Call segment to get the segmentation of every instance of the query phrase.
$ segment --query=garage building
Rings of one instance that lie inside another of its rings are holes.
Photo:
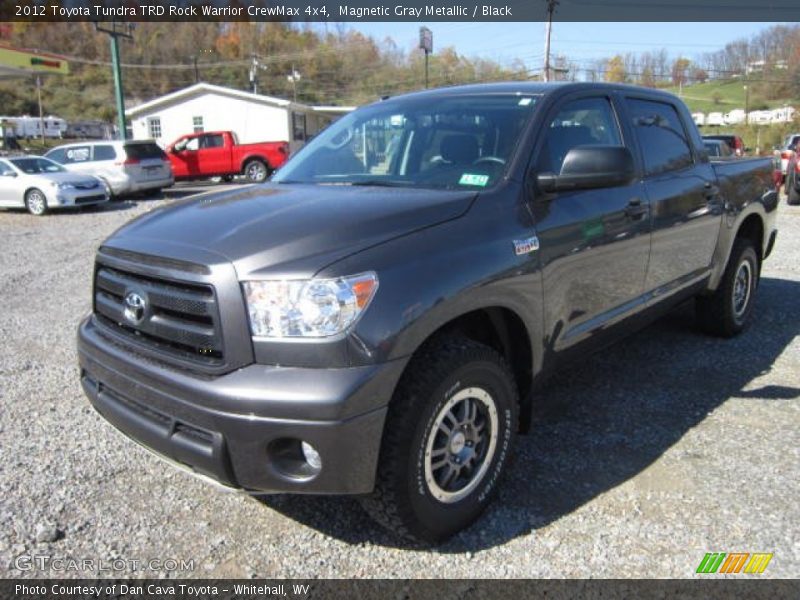
[[[241,144],[267,141],[288,141],[292,151],[297,150],[305,141],[341,115],[351,111],[355,107],[321,106],[310,106],[279,98],[252,93],[206,83],[200,83],[154,99],[126,110],[131,125],[133,139],[155,139],[163,148],[182,135],[195,132],[229,130],[235,132]]]

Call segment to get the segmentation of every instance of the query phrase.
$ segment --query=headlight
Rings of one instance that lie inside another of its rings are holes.
[[[252,335],[258,337],[280,338],[289,337],[328,337],[344,332],[367,307],[378,287],[378,279],[376,273],[370,272],[353,276],[331,279],[250,281],[242,283],[249,314]]]
[[[52,187],[53,187],[60,190],[69,189],[73,188],[73,185],[69,183],[60,183],[55,181],[51,181],[50,183]]]

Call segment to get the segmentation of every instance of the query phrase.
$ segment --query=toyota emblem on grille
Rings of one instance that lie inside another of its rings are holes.
[[[146,305],[146,301],[144,297],[135,291],[131,291],[126,294],[124,301],[124,310],[123,314],[126,320],[134,325],[138,325],[143,319],[145,315]]]

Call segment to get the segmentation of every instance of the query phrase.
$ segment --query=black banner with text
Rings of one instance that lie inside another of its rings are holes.
[[[248,21],[349,22],[389,21],[406,22],[468,21],[487,22],[521,22],[545,20],[550,2],[546,0],[396,0],[384,2],[369,0],[42,0],[4,0],[0,5],[0,20],[5,21]],[[660,0],[656,3],[633,0],[558,0],[554,6],[554,19],[558,21],[580,21],[631,22],[646,21],[669,22],[708,21],[783,22],[800,21],[800,3],[795,0],[772,0],[768,2],[749,0]]]

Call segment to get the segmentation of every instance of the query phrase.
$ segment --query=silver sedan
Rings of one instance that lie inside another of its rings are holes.
[[[44,157],[32,156],[17,157],[0,159],[0,207],[25,207],[32,215],[39,216],[45,214],[48,210],[102,203],[109,201],[109,192],[107,186],[98,178],[91,175],[71,173],[58,164]]]

